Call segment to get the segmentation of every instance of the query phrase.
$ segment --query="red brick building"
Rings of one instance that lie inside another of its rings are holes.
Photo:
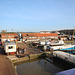
[[[1,41],[4,42],[7,40],[10,41],[15,41],[13,40],[17,41],[18,37],[19,36],[15,33],[1,33]]]
[[[54,33],[23,33],[22,32],[23,40],[30,39],[40,39],[53,38],[58,38],[58,34]]]
[[[52,38],[50,39],[54,38],[58,38],[58,34],[54,33],[20,33],[22,34],[22,38],[24,42],[26,39],[31,40],[44,39]],[[1,38],[2,42],[5,42],[6,40],[11,41],[15,41],[13,40],[17,41],[18,39],[18,34],[14,33],[1,33]]]

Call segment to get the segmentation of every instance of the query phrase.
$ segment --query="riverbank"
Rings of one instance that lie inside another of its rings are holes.
[[[0,55],[0,75],[17,75],[17,73],[15,69],[13,64],[12,63],[7,57],[8,56],[2,55]]]
[[[42,52],[34,54],[27,55],[21,58],[16,57],[16,55],[15,55],[11,55],[7,56],[12,62],[14,65],[17,64],[18,64],[24,61],[35,60],[33,59],[41,58],[50,57],[51,52],[49,51],[45,52]],[[22,56],[22,54],[18,54],[20,55],[17,55],[18,56]]]

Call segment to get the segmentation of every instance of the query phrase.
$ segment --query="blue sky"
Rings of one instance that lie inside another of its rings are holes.
[[[32,32],[47,31],[57,30],[64,29],[73,29],[75,25],[75,0],[0,0],[0,31],[3,30],[12,31],[13,28],[13,31],[16,31],[21,32],[19,31],[28,32]]]

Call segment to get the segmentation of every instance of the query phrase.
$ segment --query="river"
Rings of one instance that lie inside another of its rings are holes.
[[[64,71],[65,70],[69,68],[67,66],[63,66],[65,65],[60,62],[53,62],[53,63],[44,59],[40,59],[42,60],[37,60],[26,62],[24,64],[24,62],[16,66],[16,68],[18,75],[51,75],[58,72]],[[47,59],[49,59],[48,57]],[[61,63],[61,64],[60,65],[60,63]]]

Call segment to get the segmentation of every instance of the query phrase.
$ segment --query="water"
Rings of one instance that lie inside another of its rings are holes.
[[[16,68],[18,75],[51,75],[55,73],[59,72],[73,68],[71,67],[73,66],[71,66],[68,64],[61,62],[63,61],[57,60],[53,60],[51,59],[53,62],[45,60],[46,59],[40,59],[42,60],[38,59],[36,60],[29,61],[27,62],[23,62],[17,65]],[[49,58],[48,57],[48,59],[49,59]]]
[[[65,70],[65,68],[62,64],[62,67],[60,63],[59,65],[59,62],[55,63],[56,62],[53,63],[48,61],[44,59],[40,59],[42,60],[37,60],[25,63],[23,63],[19,65],[16,66],[16,68],[18,75],[53,75],[51,74],[55,73]],[[49,58],[48,57],[48,59],[49,59]]]

